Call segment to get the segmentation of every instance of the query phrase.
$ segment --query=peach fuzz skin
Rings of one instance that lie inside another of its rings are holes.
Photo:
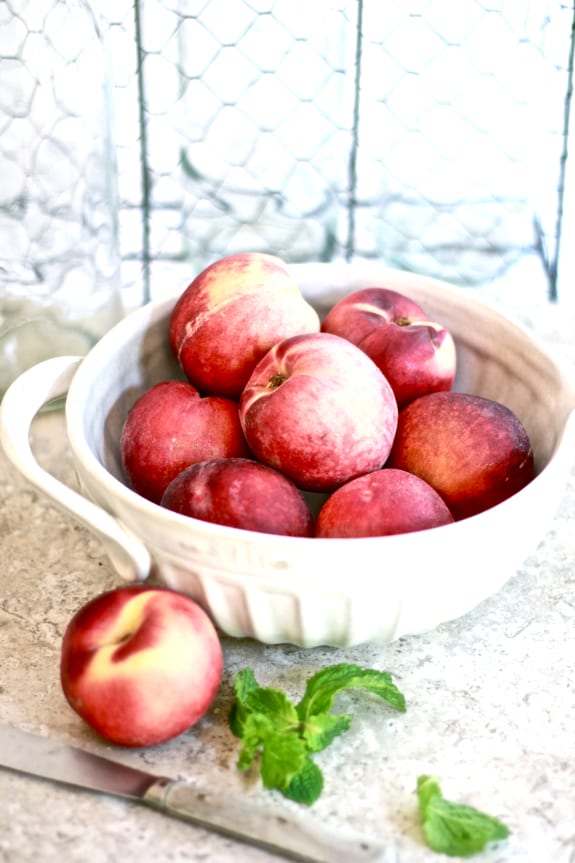
[[[417,398],[430,392],[451,390],[456,370],[456,348],[452,336],[440,323],[429,320],[425,311],[416,303],[407,297],[390,289],[380,288],[365,288],[343,298],[329,311],[322,323],[322,330],[346,338],[366,353],[376,364],[387,378],[393,390],[400,408]]]
[[[318,314],[304,298],[283,261],[275,256],[258,253],[243,253],[220,259],[201,272],[186,289],[176,303],[170,319],[169,334],[172,350],[189,381],[203,392],[237,399],[259,359],[277,342],[291,335],[320,331]]]
[[[388,456],[396,429],[398,409],[394,395],[386,379],[369,358],[347,340],[329,334],[320,333],[291,337],[274,346],[256,367],[242,394],[239,405],[240,420],[249,446],[255,457],[286,475],[300,488],[307,491],[331,491],[355,476],[380,468]]]
[[[442,497],[457,520],[477,514],[507,499],[527,485],[534,476],[533,452],[526,430],[516,415],[504,405],[486,398],[458,392],[440,392],[424,396],[406,406],[400,413],[395,441],[386,466],[410,471],[427,481]]]
[[[162,499],[162,505],[169,509],[194,518],[246,530],[291,536],[313,537],[313,518],[303,496],[291,481],[271,468],[247,459],[219,459],[194,465],[182,472],[168,487]]]
[[[451,523],[455,520],[440,495],[423,480],[412,474],[399,470],[385,468],[359,477],[343,485],[328,498],[319,511],[315,528],[315,537],[360,537],[393,535],[427,529]]]
[[[60,672],[62,689],[69,704],[92,729],[110,742],[129,747],[141,747],[162,743],[184,732],[203,716],[213,701],[221,681],[223,658],[218,635],[207,614],[189,597],[163,588],[152,589],[128,586],[103,593],[82,607],[69,622],[62,642]]]
[[[158,504],[170,481],[192,463],[218,457],[242,457],[250,455],[239,420],[237,401],[219,397],[201,397],[196,388],[187,382],[173,380],[159,383],[147,390],[132,407],[124,423],[120,440],[120,448],[124,472],[132,490]]]

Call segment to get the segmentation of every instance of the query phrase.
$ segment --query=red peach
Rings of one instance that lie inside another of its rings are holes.
[[[393,535],[428,529],[450,523],[454,520],[448,508],[438,493],[425,481],[414,475],[402,470],[384,468],[359,477],[343,485],[330,496],[320,509],[316,522],[315,537],[361,537]]]
[[[508,408],[499,402],[474,395],[452,391],[428,394],[412,402],[400,411],[395,441],[386,466],[410,471],[428,482],[442,497],[456,519],[469,517],[502,502],[523,488],[534,476],[533,452],[526,430],[517,416]]]
[[[190,466],[170,483],[162,499],[162,505],[171,510],[201,520],[251,531],[292,536],[309,537],[313,535],[313,518],[303,496],[291,481],[273,469],[255,461],[234,458],[213,460]]]
[[[330,491],[356,476],[381,467],[389,454],[397,424],[397,403],[388,382],[373,362],[359,349],[346,340],[326,333],[294,336],[275,345],[257,365],[242,394],[239,405],[240,420],[249,446],[256,458],[280,471],[305,491]]]
[[[186,289],[176,303],[170,319],[169,332],[172,349],[187,377],[200,391],[216,395],[237,398],[258,361],[276,342],[295,334],[319,331],[320,326],[318,314],[305,299],[284,262],[275,256],[258,253],[242,253],[220,259],[201,272]]]
[[[169,482],[191,463],[218,457],[247,457],[249,452],[239,420],[237,403],[229,399],[218,397],[201,397],[197,389],[187,382],[173,380],[158,383],[145,392],[135,403],[128,414],[121,433],[120,448],[124,470],[131,487],[142,496],[158,504]]]
[[[387,378],[393,390],[400,408],[414,399],[431,392],[448,390],[452,387],[456,370],[456,349],[452,336],[440,323],[430,320],[421,306],[399,292],[384,288],[373,287],[359,290],[342,298],[327,314],[322,324],[322,331],[346,338],[366,353],[376,364]]]
[[[107,740],[123,746],[136,747],[158,744],[177,736],[199,721],[211,705],[220,684],[223,666],[222,649],[215,628],[207,615],[190,597],[167,589],[126,586],[103,593],[83,606],[69,622],[62,641],[60,670],[62,690],[70,706],[90,727]]]

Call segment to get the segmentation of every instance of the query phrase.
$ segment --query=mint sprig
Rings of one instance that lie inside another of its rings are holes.
[[[509,828],[500,821],[470,806],[450,802],[443,797],[438,781],[435,777],[423,775],[417,779],[417,791],[420,813],[427,843],[432,850],[453,857],[469,857],[482,851],[488,843],[506,838],[509,834]]]
[[[323,789],[323,774],[310,756],[328,747],[338,735],[349,729],[352,719],[351,715],[330,713],[336,694],[350,688],[360,688],[383,699],[395,709],[402,712],[406,711],[405,698],[392,681],[391,674],[346,663],[342,663],[321,669],[308,679],[303,698],[295,705],[282,690],[259,686],[252,669],[246,668],[237,673],[234,684],[235,700],[229,715],[229,724],[233,733],[243,741],[237,764],[240,770],[248,770],[258,756],[260,760],[260,774],[265,787],[278,790],[290,799],[309,805],[317,800]]]

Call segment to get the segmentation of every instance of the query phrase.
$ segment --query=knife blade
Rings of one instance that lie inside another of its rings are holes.
[[[203,790],[187,782],[147,772],[58,741],[9,726],[0,726],[0,767],[67,785],[124,798],[146,805],[204,828],[253,845],[285,858],[303,863],[372,863],[382,859],[383,849],[370,838],[347,831],[338,835],[332,830],[315,823],[308,817],[299,817],[265,807],[257,807],[246,798]]]

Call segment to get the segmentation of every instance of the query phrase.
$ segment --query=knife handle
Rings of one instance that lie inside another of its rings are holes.
[[[272,852],[285,858],[307,863],[368,863],[382,859],[382,848],[369,838],[347,834],[339,835],[305,819],[294,818],[288,814],[275,812],[257,807],[250,801],[233,796],[211,794],[182,781],[160,778],[149,787],[141,799],[145,803],[166,813]]]

